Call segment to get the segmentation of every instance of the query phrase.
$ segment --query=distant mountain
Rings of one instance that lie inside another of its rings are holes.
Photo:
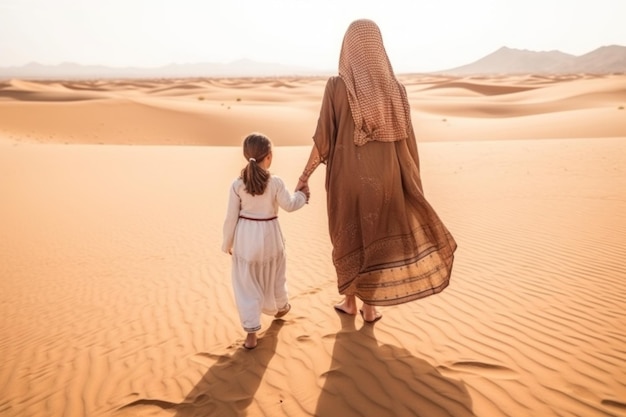
[[[626,46],[611,45],[613,46],[604,46],[577,58],[574,65],[576,70],[571,72],[582,72],[595,73],[605,73],[626,72]]]
[[[173,64],[152,68],[95,66],[66,63],[51,66],[32,63],[18,67],[8,67],[0,68],[0,79],[20,78],[25,79],[43,79],[160,78],[229,77],[254,77],[328,75],[334,72],[270,63],[258,62],[244,59],[226,64],[216,63]],[[509,74],[532,73],[536,74],[577,73],[626,73],[626,46],[613,45],[601,47],[584,55],[576,56],[557,51],[535,51],[515,49],[504,47],[470,64],[434,73],[457,75],[486,74]]]
[[[23,79],[74,79],[127,78],[182,78],[205,77],[235,77],[309,75],[320,73],[310,69],[271,63],[264,63],[243,59],[226,64],[214,63],[170,64],[165,66],[150,68],[128,67],[113,67],[64,63],[57,65],[45,65],[33,63],[18,67],[10,67],[0,68],[0,79],[18,78]]]
[[[539,74],[546,73],[550,74],[563,73],[626,73],[626,46],[611,45],[601,47],[593,51],[581,56],[570,55],[559,51],[534,51],[515,49],[503,47],[488,55],[470,64],[443,71],[441,73],[456,75],[485,74],[498,74],[531,73]]]

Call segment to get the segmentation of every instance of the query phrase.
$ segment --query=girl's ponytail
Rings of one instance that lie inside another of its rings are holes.
[[[271,153],[271,141],[264,135],[258,133],[254,133],[249,135],[244,139],[243,146],[244,157],[248,160],[248,163],[241,172],[241,177],[244,183],[246,191],[253,196],[263,194],[266,188],[270,178],[270,173],[258,165]]]

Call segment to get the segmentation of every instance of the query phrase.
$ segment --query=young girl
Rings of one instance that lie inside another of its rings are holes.
[[[243,155],[248,162],[230,188],[228,208],[223,230],[223,251],[232,255],[232,280],[235,298],[242,326],[247,333],[247,337],[244,343],[244,348],[253,349],[257,344],[257,332],[261,327],[260,320],[261,312],[278,318],[284,316],[290,309],[286,285],[286,261],[284,241],[277,217],[279,206],[287,212],[295,211],[307,203],[308,195],[301,191],[290,194],[282,180],[278,177],[271,175],[268,170],[272,162],[272,145],[270,140],[262,134],[254,133],[246,137],[243,143]]]

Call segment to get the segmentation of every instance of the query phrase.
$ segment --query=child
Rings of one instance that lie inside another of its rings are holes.
[[[260,319],[261,313],[272,315],[277,318],[284,316],[290,309],[286,285],[286,261],[284,241],[277,217],[279,206],[287,212],[295,211],[303,206],[308,200],[308,192],[298,191],[291,195],[280,178],[270,174],[268,170],[272,161],[272,145],[270,139],[261,134],[253,133],[246,137],[243,143],[243,152],[248,164],[241,172],[241,176],[234,181],[230,187],[228,208],[223,230],[223,251],[232,255],[232,280],[235,298],[242,326],[247,333],[247,337],[244,343],[244,348],[253,349],[257,344],[257,331],[261,329]]]

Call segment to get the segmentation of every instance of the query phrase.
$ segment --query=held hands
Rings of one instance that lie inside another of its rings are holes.
[[[300,178],[296,187],[296,188],[295,192],[300,191],[304,193],[306,197],[306,203],[308,204],[310,197],[310,190],[308,184],[308,179],[304,180]]]

